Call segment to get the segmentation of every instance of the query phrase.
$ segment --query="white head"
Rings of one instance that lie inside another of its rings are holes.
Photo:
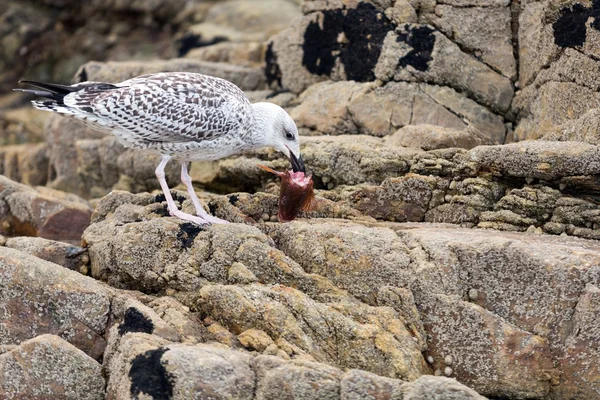
[[[295,123],[286,111],[279,106],[272,103],[264,102],[252,104],[255,114],[257,125],[256,129],[263,134],[264,140],[260,145],[272,147],[286,155],[291,161],[293,170],[296,172],[299,170],[305,173],[304,166],[300,152],[298,131]]]

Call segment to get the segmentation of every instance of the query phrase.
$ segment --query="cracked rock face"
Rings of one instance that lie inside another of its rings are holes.
[[[488,143],[503,143],[506,132],[503,115],[508,111],[514,92],[511,80],[516,78],[516,63],[513,55],[510,6],[507,2],[481,7],[459,7],[453,4],[424,3],[416,12],[410,4],[399,1],[389,3],[354,2],[350,3],[313,1],[303,5],[304,18],[296,20],[292,26],[272,38],[267,54],[267,80],[300,94],[300,106],[293,110],[301,126],[323,133],[364,133],[382,137],[405,125],[431,124],[458,129],[472,125],[485,135]],[[320,127],[314,119],[320,113],[324,117],[330,114],[341,126]],[[327,79],[340,84],[326,83],[316,84]],[[377,81],[377,87],[367,83]]]
[[[209,319],[213,339],[232,347],[287,359],[318,362],[337,368],[361,369],[385,377],[411,381],[423,374],[434,373],[454,377],[485,396],[540,398],[582,384],[581,394],[595,385],[595,368],[578,364],[580,351],[594,358],[595,327],[590,321],[598,275],[598,247],[595,241],[491,231],[476,231],[447,226],[429,226],[332,220],[297,221],[289,224],[258,223],[255,227],[237,224],[212,227],[182,239],[183,225],[170,218],[152,217],[152,204],[138,211],[138,221],[127,219],[127,204],[114,203],[116,208],[106,214],[105,219],[91,226],[85,235],[93,270],[102,271],[101,278],[125,288],[155,293],[168,292]],[[138,305],[136,313],[128,307],[122,314],[120,341],[111,342],[111,362],[121,362],[117,343],[123,343],[129,332],[143,332],[173,342],[173,333],[155,333],[155,318]],[[154,363],[169,353],[162,341],[154,352],[138,353],[138,362]],[[159,232],[158,227],[176,230],[159,238],[135,239],[139,232]],[[134,243],[156,243],[144,246],[144,257],[127,256]],[[119,378],[117,385],[131,385],[131,376]],[[556,198],[556,192],[541,191],[534,195]],[[124,278],[142,270],[149,272],[133,280]],[[177,274],[171,275],[169,262],[179,266]],[[531,209],[531,216],[545,213],[543,209]],[[513,192],[523,200],[533,194]],[[120,254],[120,258],[105,258],[104,254]],[[585,368],[587,375],[573,373],[579,368]],[[333,375],[326,379],[340,380],[337,372]]]
[[[129,398],[146,395],[161,398],[184,399],[191,393],[201,393],[206,396],[245,399],[301,398],[309,400],[332,399],[348,400],[390,398],[433,398],[441,393],[448,399],[485,399],[474,391],[451,379],[440,377],[422,377],[410,383],[395,379],[386,378],[360,370],[343,371],[337,368],[313,361],[295,360],[285,360],[276,356],[250,354],[217,346],[204,344],[191,345],[174,343],[145,334],[127,334],[118,350],[118,358],[111,367],[114,372],[109,381],[107,391],[108,397]],[[151,386],[146,382],[154,382]]]

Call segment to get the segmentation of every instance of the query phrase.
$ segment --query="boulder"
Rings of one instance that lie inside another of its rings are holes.
[[[0,149],[0,174],[10,179],[32,186],[47,184],[49,170],[48,147],[46,143],[24,143],[26,144],[1,146]]]
[[[66,243],[37,237],[14,237],[7,240],[5,246],[11,248],[15,249],[61,266],[71,270],[80,272],[85,275],[89,270],[89,258],[86,250],[81,247]]]
[[[557,126],[546,133],[542,138],[542,140],[553,141],[568,141],[583,142],[598,145],[600,144],[600,132],[599,128],[600,120],[600,108],[594,108],[585,112],[582,116],[577,119],[567,121],[562,124]]]
[[[413,225],[409,226],[393,224],[369,227],[352,223],[317,223],[297,222],[293,224],[274,225],[270,232],[281,249],[308,271],[317,272],[369,304],[378,304],[390,296],[379,292],[385,286],[407,288],[412,292],[418,313],[428,337],[428,351],[434,368],[490,396],[543,397],[553,388],[560,373],[552,364],[565,349],[563,344],[570,333],[574,305],[582,295],[586,284],[596,282],[593,259],[597,258],[595,242],[575,239]],[[503,288],[508,275],[512,284],[509,296]],[[588,260],[585,264],[576,261],[580,256]],[[566,299],[559,294],[566,290],[569,294]],[[499,266],[512,265],[509,271]],[[451,321],[461,321],[460,327]]]
[[[569,397],[593,398],[597,394],[600,383],[600,371],[596,362],[592,361],[598,359],[600,352],[599,340],[600,328],[597,316],[600,309],[600,290],[596,285],[588,284],[581,295],[575,309],[574,318],[574,325],[565,343],[565,351],[560,361],[563,373],[561,377],[564,383],[557,390],[558,396]]]
[[[43,129],[50,114],[33,108],[29,106],[5,110],[0,112],[0,146],[30,143],[35,143],[43,141]]]
[[[245,33],[255,33],[260,32],[267,38],[288,27],[291,21],[302,15],[297,5],[292,2],[285,0],[270,0],[262,1],[258,3],[251,0],[230,0],[217,3],[210,8],[206,16],[206,20],[219,25],[228,26],[233,26],[238,30]]]
[[[536,141],[528,141],[500,146],[480,146],[469,151],[465,157],[467,162],[476,164],[478,170],[484,170],[493,171],[494,174],[506,177],[526,177],[547,180],[555,180],[562,177],[582,175],[596,175],[600,173],[600,151],[597,146],[576,142],[552,142],[540,140]]]
[[[349,370],[345,372],[322,363],[300,360],[287,360],[269,355],[256,355],[211,344],[186,345],[172,343],[160,338],[141,333],[132,333],[125,336],[116,356],[108,368],[114,372],[108,382],[107,393],[109,397],[128,399],[145,395],[157,398],[168,397],[175,400],[189,398],[189,393],[199,393],[206,396],[243,399],[268,399],[283,398],[313,400],[329,399],[338,400],[421,398],[438,399],[484,399],[475,392],[452,379],[427,376],[410,383],[383,377],[360,370]]]
[[[105,398],[105,383],[99,363],[68,342],[55,335],[45,334],[23,342],[13,349],[0,355],[0,398],[44,398],[60,400],[101,400]]]
[[[535,2],[525,5],[519,17],[519,31],[520,85],[522,89],[513,102],[512,112],[516,117],[518,122],[514,134],[514,140],[536,139],[554,131],[561,125],[580,118],[589,110],[600,106],[597,94],[598,89],[598,30],[596,24],[587,22],[593,19],[596,11],[592,4],[581,4],[575,1],[567,1],[553,6]]]
[[[75,195],[67,194],[42,187],[35,189],[12,181],[0,175],[0,203],[2,230],[5,234],[19,235],[38,236],[50,239],[78,241],[83,231],[89,224],[92,211],[90,205],[84,200]]]
[[[483,135],[477,129],[470,127],[463,130],[459,130],[441,127],[434,125],[424,124],[422,125],[409,125],[400,129],[390,136],[386,143],[397,146],[420,148],[424,150],[430,150],[444,148],[460,148],[469,149],[481,145],[486,144]]]
[[[440,1],[433,7],[424,9],[421,18],[428,23],[434,26],[458,44],[463,50],[467,50],[480,60],[510,79],[516,78],[516,62],[513,52],[512,16],[508,1],[502,2],[497,5],[488,4],[471,7],[465,7],[463,2],[452,4]]]
[[[193,49],[186,53],[185,57],[205,61],[226,63],[248,67],[260,67],[264,62],[265,47],[263,42],[249,42],[245,43],[227,42],[221,42],[213,45],[200,47]]]
[[[322,80],[370,82],[376,79],[386,82],[395,81],[422,82],[445,86],[467,93],[480,104],[501,113],[508,111],[514,92],[510,79],[496,72],[483,62],[462,50],[461,46],[470,47],[474,53],[482,54],[484,49],[492,50],[481,56],[497,68],[499,60],[512,59],[513,63],[503,67],[510,76],[514,76],[514,59],[511,46],[510,11],[506,4],[491,10],[498,14],[498,38],[495,43],[477,41],[481,35],[470,33],[494,28],[484,21],[490,10],[469,9],[440,5],[435,15],[424,13],[423,20],[429,15],[433,23],[438,23],[442,32],[427,24],[397,23],[387,17],[396,18],[403,13],[391,9],[386,13],[381,9],[392,6],[364,1],[347,5],[340,2],[309,2],[303,9],[305,16],[294,21],[291,27],[273,37],[267,55],[267,77],[270,82],[274,82],[297,93]],[[457,43],[453,42],[442,33],[448,30],[455,34]],[[469,23],[458,22],[459,15],[467,13]]]
[[[110,308],[111,291],[94,280],[60,266],[14,249],[0,246],[0,268],[3,272],[0,278],[0,299],[2,317],[0,321],[1,341],[3,345],[18,344],[42,334],[53,334],[61,337],[96,360],[102,356],[106,343],[104,335],[109,316]]]
[[[92,61],[82,65],[76,74],[78,81],[82,81],[81,77],[84,76],[89,81],[112,82],[120,82],[141,75],[162,72],[191,72],[214,76],[225,79],[235,84],[243,90],[256,90],[265,88],[265,78],[262,69],[238,66],[229,64],[195,60],[187,58],[165,60],[158,60],[142,62],[136,61],[118,61],[100,62]]]

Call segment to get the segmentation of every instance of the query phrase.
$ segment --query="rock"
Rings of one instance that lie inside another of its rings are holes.
[[[202,344],[191,346],[171,343],[163,339],[145,334],[135,333],[124,336],[116,354],[107,366],[111,373],[107,387],[107,396],[118,398],[134,398],[145,395],[160,398],[185,399],[192,393],[199,393],[241,399],[252,399],[255,384],[253,371],[250,365],[251,357],[244,353],[214,346]]]
[[[521,62],[521,85],[523,89],[515,98],[511,113],[516,115],[518,123],[514,133],[516,140],[536,139],[556,130],[558,126],[577,119],[589,110],[600,107],[597,92],[599,79],[596,41],[597,31],[594,27],[587,29],[586,22],[592,15],[592,9],[570,1],[557,6],[547,7],[533,3],[526,6],[520,18],[519,35]]]
[[[459,383],[456,380],[443,377],[426,376],[426,375],[413,382],[408,383],[402,386],[401,398],[407,399],[456,400],[484,400],[485,398],[472,389]]]
[[[78,172],[80,163],[80,153],[76,147],[77,141],[83,139],[99,139],[105,137],[106,133],[99,132],[89,128],[81,122],[72,119],[59,116],[51,116],[43,134],[47,137],[48,147],[49,167],[51,171],[49,178],[48,186],[53,188],[83,195],[89,192],[86,181],[76,173]],[[101,169],[95,164],[95,174],[99,174]],[[96,161],[95,156],[92,160]]]
[[[387,35],[384,41],[384,50],[375,69],[376,78],[384,80],[427,82],[451,87],[457,90],[464,90],[479,103],[499,112],[506,112],[510,105],[514,93],[510,80],[494,71],[486,65],[460,50],[458,46],[443,35],[427,25],[407,24],[399,28],[397,35]],[[426,43],[424,48],[417,50],[424,52],[418,57],[414,57],[416,43]]]
[[[304,159],[315,181],[315,188],[325,187],[332,188],[341,185],[353,185],[363,183],[380,183],[388,177],[400,176],[409,171],[409,163],[415,155],[423,152],[416,149],[394,148],[390,146],[385,146],[381,139],[362,135],[344,135],[340,136],[304,137],[301,151]],[[262,164],[277,170],[289,169],[289,161],[279,154],[271,150],[264,149],[247,154],[246,157],[231,159],[220,160],[216,174],[211,177],[211,181],[206,183],[212,187],[226,188],[228,192],[243,191],[254,191],[262,186],[265,179],[272,179],[272,175],[264,172],[256,164]]]
[[[263,330],[272,337],[284,339],[298,348],[301,353],[309,353],[315,360],[346,368],[361,368],[381,375],[406,379],[413,379],[428,371],[417,344],[394,312],[361,307],[356,304],[338,304],[339,312],[312,300],[298,291],[284,286],[269,288],[254,284],[247,287],[209,285],[202,288],[200,305],[203,311],[219,320],[235,332],[253,328]],[[259,317],[258,311],[267,308],[270,312]],[[384,363],[380,362],[382,357],[390,361]],[[366,319],[372,323],[366,324],[360,322]],[[327,325],[321,324],[324,319],[328,321]]]
[[[269,0],[258,3],[250,0],[229,0],[215,4],[210,8],[206,16],[206,20],[219,25],[228,26],[233,26],[238,30],[245,33],[262,33],[267,38],[288,27],[290,22],[296,18],[302,15],[297,5],[291,2],[284,0]]]
[[[156,178],[154,171],[159,161],[160,156],[132,149],[127,149],[113,136],[86,127],[81,121],[55,116],[44,132],[50,138],[49,153],[52,180],[47,184],[51,187],[75,193],[86,198],[103,196],[115,189],[121,189],[133,191],[155,190],[160,187]],[[180,180],[180,169],[177,163],[168,163],[165,171],[167,182],[171,185],[176,185]]]
[[[265,350],[269,345],[273,344],[273,340],[263,331],[255,329],[250,329],[241,333],[238,337],[241,344],[246,348],[250,350],[255,350],[261,352]]]
[[[323,80],[367,82],[379,80],[385,83],[391,81],[425,82],[446,86],[467,93],[479,103],[491,109],[503,113],[508,110],[514,93],[510,79],[497,73],[491,68],[460,49],[460,47],[430,25],[405,23],[398,26],[383,13],[381,9],[369,2],[358,2],[348,5],[337,2],[309,2],[303,9],[305,16],[294,21],[291,27],[273,37],[267,51],[267,79],[296,93],[300,93],[312,85]],[[498,10],[502,16],[499,42],[503,42],[503,47],[476,41],[480,35],[465,37],[457,34],[464,43],[503,54],[514,60],[510,45],[511,33],[507,18],[511,13],[505,4]],[[476,19],[489,13],[488,9],[473,18],[470,23],[455,28],[474,31],[473,26],[483,29],[491,29],[487,23]],[[475,13],[479,11],[449,8],[446,13]],[[505,56],[495,57],[495,61],[506,60]],[[451,14],[442,25],[454,18]],[[388,15],[395,17],[391,10]],[[486,57],[493,57],[487,52]]]
[[[573,330],[565,342],[565,352],[560,362],[563,370],[561,377],[561,384],[557,391],[557,395],[568,396],[578,396],[583,398],[596,396],[600,378],[600,372],[598,368],[598,364],[591,361],[599,358],[600,352],[598,337],[600,330],[598,323],[597,315],[600,309],[600,291],[597,286],[588,284],[582,293],[575,309]]]
[[[4,398],[50,398],[59,400],[64,399],[104,399],[104,389],[105,383],[99,363],[66,341],[57,336],[46,334],[23,342],[17,347],[0,355],[0,396]]]
[[[461,2],[457,5],[437,4],[432,12],[424,12],[422,16],[423,20],[433,25],[446,35],[451,38],[464,49],[507,77],[512,79],[516,77],[516,63],[513,52],[511,21],[511,10],[506,3],[500,6],[474,7],[465,7]]]
[[[350,117],[348,107],[351,100],[355,93],[359,93],[367,91],[370,87],[357,82],[323,82],[323,83],[312,86],[302,94],[299,98],[301,105],[293,109],[291,115],[300,128],[304,127],[318,132],[322,134],[331,134],[358,133],[358,129]]]
[[[200,61],[184,58],[167,60],[157,60],[148,62],[128,61],[117,62],[111,61],[103,63],[92,61],[82,65],[76,74],[77,78],[83,75],[90,81],[111,82],[120,82],[141,75],[160,72],[189,72],[205,74],[225,79],[235,84],[243,90],[257,90],[265,88],[265,78],[261,69],[244,67],[222,63],[216,63],[205,61]]]
[[[382,377],[365,371],[352,369],[345,372],[341,378],[340,387],[340,398],[344,400],[367,400],[390,399],[403,399],[402,389],[408,384],[399,380]]]
[[[0,247],[0,262],[3,273],[0,279],[0,302],[2,306],[2,317],[0,321],[0,329],[3,333],[2,344],[18,344],[24,341],[46,333],[58,335],[97,360],[102,355],[106,343],[104,337],[110,306],[111,291],[93,280],[49,262],[37,258],[31,255],[6,247]]]
[[[597,128],[600,121],[600,108],[593,108],[583,114],[580,118],[568,121],[552,129],[542,137],[543,140],[552,141],[568,141],[583,142],[598,145],[600,144],[600,130]]]
[[[48,146],[43,143],[27,143],[27,144],[4,146],[0,146],[0,174],[8,178],[32,186],[47,184],[48,174]]]
[[[177,39],[179,56],[190,56],[197,51],[202,51],[203,48],[222,43],[229,45],[235,44],[239,44],[243,45],[251,43],[263,42],[268,39],[263,32],[254,32],[252,33],[239,31],[235,27],[220,25],[207,20],[191,26],[184,30]]]
[[[485,140],[481,134],[475,128],[468,128],[464,130],[457,130],[445,128],[439,126],[423,124],[425,125],[406,126],[400,129],[389,138],[387,143],[397,146],[412,147],[420,148],[424,150],[430,150],[442,148],[453,148],[455,147],[468,149],[485,144]]]
[[[96,222],[90,226],[83,237],[90,256],[92,276],[107,281],[114,287],[133,289],[154,293],[167,289],[192,294],[208,282],[228,283],[230,267],[238,268],[241,263],[261,282],[301,284],[302,288],[318,298],[338,298],[343,293],[328,282],[315,275],[307,274],[296,264],[275,248],[271,239],[254,227],[241,224],[236,224],[202,227],[171,217],[161,218],[165,207],[160,204],[138,205],[148,200],[146,195],[139,195],[138,204],[128,204],[115,198],[123,196],[125,200],[131,196],[114,194],[105,200],[117,208],[110,211],[108,205],[101,201],[98,207],[108,213],[103,219],[99,214]],[[116,260],[113,254],[121,254]]]
[[[28,106],[0,111],[0,146],[30,143],[35,143],[43,141],[43,129],[50,114]]]
[[[407,125],[432,124],[453,129],[462,130],[470,123],[476,128],[485,133],[485,142],[494,143],[503,142],[506,129],[502,118],[450,88],[440,88],[432,85],[397,82],[388,83],[384,86],[378,87],[371,83],[361,83],[344,81],[340,82],[327,81],[315,84],[302,93],[299,99],[300,105],[292,109],[291,114],[301,130],[308,129],[311,134],[366,134],[376,136],[386,136]]]
[[[600,152],[596,146],[575,142],[525,141],[527,142],[514,143],[502,146],[481,146],[470,150],[465,159],[476,164],[479,170],[491,170],[495,174],[507,177],[528,177],[547,180],[553,180],[564,176],[593,175],[600,173]]]
[[[192,49],[184,57],[204,61],[226,63],[252,68],[261,66],[264,62],[265,45],[261,42],[249,42],[245,43],[225,42],[221,42],[213,45]]]
[[[322,363],[296,360],[285,360],[274,356],[262,355],[254,356],[247,353],[209,344],[186,345],[172,343],[160,338],[141,333],[133,333],[125,335],[116,355],[107,367],[113,372],[108,381],[107,393],[108,397],[133,398],[141,395],[152,396],[156,398],[168,397],[175,400],[188,398],[191,393],[238,399],[273,398],[300,398],[308,400],[330,399],[345,400],[391,398],[409,398],[402,395],[423,396],[427,394],[443,397],[413,397],[418,398],[458,398],[451,396],[460,394],[465,399],[484,399],[473,391],[450,378],[423,377],[410,384],[396,379],[386,378],[360,370],[350,370],[345,372]]]
[[[16,237],[7,239],[5,246],[11,248],[27,253],[39,258],[59,265],[68,269],[86,274],[88,269],[89,259],[86,250],[80,247],[66,243],[35,237]]]
[[[41,187],[37,191],[27,186],[12,181],[0,175],[0,191],[2,195],[0,199],[0,206],[2,218],[2,232],[14,235],[21,235],[38,236],[50,239],[63,240],[79,240],[84,229],[89,225],[91,214],[91,209],[88,203],[74,195],[65,196],[59,192],[49,190]]]
[[[89,60],[169,58],[175,56],[175,49],[172,40],[175,16],[185,8],[186,2],[179,0],[171,2],[161,0],[150,2],[140,2],[112,1],[108,3],[100,1],[80,2],[68,1],[58,2],[50,0],[27,5],[19,1],[10,0],[3,2],[0,12],[0,25],[4,26],[0,34],[3,39],[0,54],[0,82],[2,93],[11,90],[19,79],[25,78],[43,80],[52,82],[67,83],[80,65]],[[114,21],[110,25],[104,21]]]
[[[256,394],[258,398],[279,398],[328,399],[340,399],[340,379],[343,373],[338,369],[322,364],[306,362],[286,362],[273,356],[259,356],[254,361],[253,365],[256,371],[257,381]]]
[[[408,174],[403,177],[386,179],[380,186],[371,186],[359,189],[349,195],[348,201],[352,207],[367,215],[376,218],[399,222],[410,221],[418,222],[424,220],[425,213],[430,209],[430,202],[434,201],[434,194],[445,190],[448,185],[446,181],[436,177],[426,177]]]

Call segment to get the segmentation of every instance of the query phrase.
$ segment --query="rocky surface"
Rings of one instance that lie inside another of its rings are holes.
[[[600,9],[596,1],[413,0],[123,1],[35,0],[0,3],[0,90],[5,93],[21,78],[61,82],[120,81],[145,73],[182,70],[220,76],[240,86],[252,102],[269,101],[285,107],[300,128],[303,157],[316,186],[316,207],[289,224],[277,223],[279,181],[256,165],[288,170],[289,162],[269,148],[217,161],[192,164],[191,174],[207,211],[232,223],[202,228],[169,216],[154,173],[159,156],[125,149],[113,136],[91,130],[76,121],[32,110],[24,94],[0,94],[0,309],[0,398],[103,399],[163,398],[332,399],[594,399],[599,397],[600,211],[598,204],[600,161],[598,130],[598,49]],[[178,207],[194,212],[188,194],[179,185],[179,166],[174,162],[167,165],[167,179]]]
[[[73,194],[61,192],[43,187],[38,187],[37,190],[25,185],[14,182],[0,175],[0,229],[2,234],[37,236],[62,240],[78,240],[82,232],[89,224],[92,211],[90,205],[84,200]]]
[[[24,342],[7,352],[0,354],[0,396],[7,399],[22,398],[81,399],[105,399],[104,390],[105,382],[102,376],[100,364],[66,341],[57,336],[46,334]]]
[[[411,381],[422,374],[433,373],[454,377],[486,396],[512,398],[541,398],[582,384],[582,394],[595,386],[595,370],[573,354],[583,350],[592,357],[597,332],[586,316],[593,312],[593,288],[597,286],[598,244],[591,240],[464,229],[448,226],[342,222],[338,220],[313,220],[283,224],[259,222],[256,227],[234,224],[193,231],[181,221],[154,216],[154,204],[131,206],[148,200],[130,198],[127,203],[114,199],[103,208],[107,213],[85,232],[84,239],[90,255],[93,275],[115,286],[158,294],[168,293],[237,336],[236,347],[287,358],[315,361],[341,368],[358,368],[383,376]],[[590,372],[587,376],[562,374],[581,367]],[[585,336],[575,330],[573,321],[587,331]]]
[[[177,344],[141,333],[133,333],[124,337],[111,367],[112,372],[107,389],[108,397],[150,396],[158,398],[186,399],[189,393],[195,393],[201,396],[244,399],[300,398],[309,400],[326,399],[350,400],[355,399],[404,398],[484,399],[474,391],[451,379],[440,377],[423,377],[411,383],[406,383],[400,380],[385,378],[359,370],[342,371],[336,368],[311,361],[287,360],[271,355],[257,355],[229,349],[225,347],[203,344],[191,345]],[[152,387],[144,384],[149,381],[153,382]]]

